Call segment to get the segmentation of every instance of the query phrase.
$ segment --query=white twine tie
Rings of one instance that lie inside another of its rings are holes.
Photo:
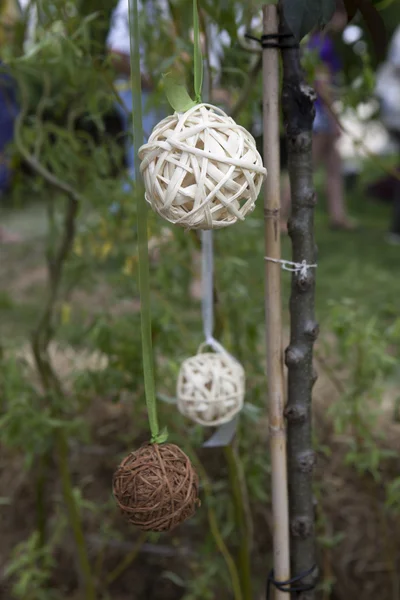
[[[304,260],[300,263],[290,261],[281,259],[276,259],[269,257],[265,257],[265,260],[275,263],[280,264],[283,270],[294,273],[299,273],[301,278],[306,278],[308,270],[313,268],[317,268],[317,264],[309,264]]]

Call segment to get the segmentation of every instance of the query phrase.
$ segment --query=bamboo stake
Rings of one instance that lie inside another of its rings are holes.
[[[283,367],[281,296],[281,265],[265,260],[265,299],[267,342],[267,357],[269,430],[272,476],[272,508],[274,529],[273,534],[273,550],[274,578],[279,581],[287,581],[290,577],[287,473],[286,448],[286,434],[284,416],[285,401]],[[264,186],[264,204],[265,250],[266,256],[279,260],[281,256],[280,239],[280,167],[279,144],[279,73],[278,50],[271,48],[263,49],[263,103],[264,135],[264,163],[269,173]],[[278,30],[278,14],[276,5],[264,5],[263,10],[263,26],[264,34],[275,34]],[[287,593],[275,589],[275,600],[287,600]]]

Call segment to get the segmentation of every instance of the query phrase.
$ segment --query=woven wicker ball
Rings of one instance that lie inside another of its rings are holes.
[[[122,462],[115,473],[113,479],[113,493],[119,508],[128,521],[142,530],[158,532],[171,530],[193,515],[200,502],[198,498],[198,477],[191,464],[190,460],[180,448],[173,444],[147,444],[127,456]]]
[[[198,104],[184,113],[177,113],[162,120],[154,129],[147,144],[138,149],[146,193],[146,199],[153,209],[169,222],[190,229],[216,229],[225,227],[244,219],[254,208],[266,171],[252,135],[218,108],[208,104]]]
[[[245,389],[245,374],[242,366],[225,352],[219,353],[200,353],[184,361],[179,372],[177,387],[177,405],[180,412],[194,421],[204,426],[216,426],[230,421],[243,408]]]

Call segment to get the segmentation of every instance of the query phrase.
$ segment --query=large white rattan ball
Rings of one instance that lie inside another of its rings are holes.
[[[177,384],[177,405],[179,410],[183,415],[204,426],[216,426],[230,421],[243,408],[245,389],[245,375],[243,367],[225,351],[216,353],[200,353],[184,361],[181,367]]]
[[[138,149],[146,193],[146,199],[153,209],[169,222],[190,229],[216,229],[225,227],[244,219],[246,215],[253,210],[266,172],[254,140],[249,132],[218,108],[208,104],[198,104],[184,113],[176,113],[162,120],[154,129],[147,144]]]

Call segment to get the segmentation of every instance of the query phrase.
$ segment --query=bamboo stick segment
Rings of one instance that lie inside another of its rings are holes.
[[[283,366],[281,292],[281,264],[265,261],[265,301],[267,344],[268,402],[269,431],[272,477],[272,508],[274,529],[273,534],[273,548],[274,578],[279,581],[287,581],[290,577],[288,502],[286,444],[286,435],[284,415],[285,400]],[[263,48],[263,112],[264,134],[264,161],[268,174],[264,188],[265,255],[271,258],[281,260],[280,235],[280,167],[279,144],[279,61],[278,48]],[[278,14],[276,5],[264,5],[263,10],[263,26],[264,34],[274,34],[278,32]],[[275,600],[287,600],[287,593],[275,589]]]

